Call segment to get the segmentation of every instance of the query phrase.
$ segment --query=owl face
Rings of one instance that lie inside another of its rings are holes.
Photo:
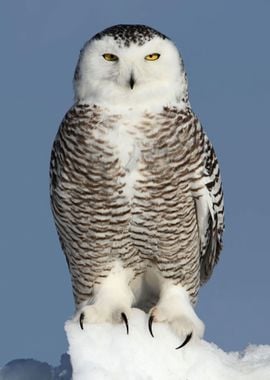
[[[187,85],[182,61],[178,51],[173,43],[167,38],[149,27],[131,25],[113,27],[100,33],[87,42],[81,52],[74,79],[75,95],[76,100],[92,102],[103,105],[130,106],[145,106],[149,104],[164,105],[174,102],[181,102],[187,94]],[[122,33],[118,29],[121,27]]]

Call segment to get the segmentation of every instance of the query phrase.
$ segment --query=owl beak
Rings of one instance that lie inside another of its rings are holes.
[[[130,88],[133,89],[135,84],[135,81],[133,73],[131,73],[129,83]]]

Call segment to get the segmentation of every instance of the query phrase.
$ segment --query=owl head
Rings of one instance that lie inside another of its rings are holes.
[[[75,101],[94,103],[105,106],[134,107],[142,107],[146,109],[152,106],[167,105],[177,103],[188,103],[188,87],[182,59],[175,45],[169,38],[152,28],[142,25],[115,25],[97,34],[86,43],[81,51],[75,72],[74,81]]]

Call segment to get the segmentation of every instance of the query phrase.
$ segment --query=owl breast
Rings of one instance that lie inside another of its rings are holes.
[[[113,152],[116,163],[120,168],[117,180],[122,189],[130,211],[127,222],[128,233],[133,245],[143,257],[153,258],[161,252],[170,259],[188,244],[192,253],[198,249],[198,232],[196,226],[196,214],[193,198],[191,194],[189,180],[187,147],[183,143],[188,144],[185,130],[173,112],[168,114],[164,111],[163,113],[155,114],[153,118],[151,114],[123,117],[116,122],[106,134],[106,140]]]
[[[191,184],[194,172],[201,169],[200,151],[190,148],[197,143],[199,133],[192,123],[192,117],[188,110],[182,113],[175,109],[165,109],[159,113],[136,115],[126,115],[108,114],[97,107],[77,106],[68,113],[61,126],[54,144],[51,162],[51,191],[52,207],[57,227],[73,278],[74,283],[81,281],[82,271],[91,283],[96,282],[101,269],[104,276],[110,271],[115,261],[120,259],[124,266],[131,268],[138,276],[150,265],[163,272],[165,277],[174,278],[178,281],[192,282],[199,270],[199,238],[195,205],[191,189]],[[74,289],[77,302],[84,301],[88,287],[83,285],[83,290]],[[192,269],[192,273],[185,270],[187,262]],[[88,264],[92,271],[88,273]]]
[[[134,188],[135,184],[139,177],[139,168],[138,168],[141,157],[140,140],[136,126],[126,122],[120,123],[113,126],[107,135],[107,140],[109,144],[113,147],[114,154],[121,168],[122,174],[119,178],[119,182],[124,185],[123,192],[126,197],[130,202],[134,195]]]

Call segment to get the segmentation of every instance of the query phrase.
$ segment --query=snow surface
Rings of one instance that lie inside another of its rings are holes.
[[[130,329],[128,336],[124,325],[101,324],[97,325],[85,325],[82,331],[78,322],[70,321],[66,322],[65,328],[69,342],[69,351],[73,368],[73,380],[177,380],[270,380],[270,345],[250,346],[242,353],[225,353],[214,344],[203,341],[192,341],[181,350],[174,350],[181,343],[166,324],[153,324],[154,339],[150,336],[147,325],[147,316],[141,310],[132,309],[129,325]],[[10,362],[0,369],[0,380],[71,380],[72,374],[69,354],[62,354],[60,366],[56,367],[31,359],[17,359]]]
[[[65,327],[69,343],[69,352],[73,369],[73,380],[213,380],[270,380],[270,346],[250,346],[242,353],[225,353],[214,344],[203,341],[192,341],[186,346],[179,350],[174,349],[181,343],[167,324],[157,323],[153,324],[154,339],[150,335],[147,325],[147,315],[139,309],[133,309],[129,321],[129,335],[126,334],[126,329],[124,325],[99,324],[101,325],[85,324],[83,331],[77,322],[67,321]]]

